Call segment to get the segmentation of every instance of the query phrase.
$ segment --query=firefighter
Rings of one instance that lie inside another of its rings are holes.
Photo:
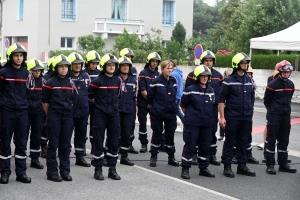
[[[100,73],[100,70],[96,68],[99,65],[101,56],[95,51],[93,50],[91,51],[90,51],[86,54],[85,67],[84,72],[88,74],[91,80],[92,81],[98,77]],[[95,145],[94,146],[93,129],[93,125],[94,119],[93,121],[94,115],[95,106],[94,103],[94,99],[88,99],[89,107],[89,118],[90,132],[89,136],[91,145],[91,154],[93,154]]]
[[[233,178],[234,174],[231,168],[231,163],[233,156],[234,141],[236,142],[237,162],[238,160],[237,174],[240,174],[250,176],[256,176],[255,172],[251,171],[246,164],[247,160],[246,151],[247,143],[252,131],[252,122],[254,98],[254,88],[252,80],[246,73],[246,72],[250,59],[245,53],[237,53],[232,59],[232,63],[233,73],[223,81],[219,96],[220,126],[225,129],[225,140],[223,145],[222,160],[224,167],[223,175],[227,177]]]
[[[42,73],[44,69],[43,64],[40,60],[34,58],[27,62],[27,70],[30,71],[29,78],[29,82],[27,88],[28,113],[28,135],[31,128],[30,141],[30,147],[31,167],[38,169],[43,169],[44,167],[39,161],[39,157],[41,153],[41,149],[40,142],[41,134],[43,123],[44,111],[42,105]]]
[[[89,87],[89,99],[94,99],[95,105],[95,109],[93,131],[93,135],[95,142],[95,150],[91,164],[95,167],[94,179],[99,180],[104,180],[104,177],[102,173],[103,159],[104,156],[103,145],[105,133],[105,130],[107,130],[107,144],[108,149],[106,155],[107,165],[109,169],[108,177],[115,180],[120,180],[121,178],[116,171],[116,166],[118,155],[118,139],[119,137],[120,123],[118,105],[118,100],[120,92],[121,80],[115,74],[118,66],[118,62],[115,56],[111,54],[107,54],[102,57],[100,64],[100,68],[101,72],[97,78],[93,80]]]
[[[118,103],[119,108],[120,122],[121,132],[120,134],[121,138],[120,149],[121,157],[120,164],[132,166],[135,164],[128,159],[128,153],[130,149],[131,142],[132,128],[133,128],[132,123],[133,115],[135,115],[135,103],[137,87],[137,83],[136,79],[132,76],[130,74],[131,69],[132,65],[131,60],[125,56],[118,59],[119,64],[118,73],[119,77],[122,81],[121,92],[120,97]]]
[[[179,164],[176,160],[174,156],[175,150],[176,152],[174,141],[174,135],[177,125],[177,120],[176,116],[177,110],[176,98],[177,86],[177,82],[175,78],[171,76],[173,68],[173,64],[170,60],[166,60],[161,63],[161,68],[162,74],[153,80],[148,91],[147,97],[148,109],[150,109],[151,129],[152,127],[153,132],[151,140],[151,148],[149,152],[151,153],[150,164],[151,167],[156,167],[157,160],[157,156],[161,143],[163,128],[163,123],[165,130],[165,150],[168,155],[168,164],[174,166],[179,166]]]
[[[47,179],[55,182],[68,181],[72,181],[72,177],[70,175],[70,159],[69,157],[71,149],[71,140],[73,129],[73,109],[72,107],[73,101],[77,94],[76,89],[70,78],[70,71],[71,63],[68,57],[61,54],[55,58],[52,64],[53,68],[53,75],[43,86],[42,102],[44,110],[47,116],[47,128],[49,141],[47,151]],[[58,173],[58,164],[56,158],[56,152],[58,148],[58,155],[60,162]]]
[[[13,43],[7,50],[7,62],[4,66],[4,68],[0,70],[0,100],[1,126],[0,130],[1,142],[0,164],[1,174],[0,183],[5,184],[9,183],[9,177],[11,173],[10,165],[11,153],[11,141],[13,134],[15,141],[15,164],[16,180],[23,183],[31,183],[31,178],[27,176],[26,171],[26,153],[28,136],[27,132],[28,128],[28,105],[26,97],[26,85],[29,72],[26,69],[27,50],[19,43]]]
[[[267,167],[266,172],[269,174],[276,174],[276,170],[274,169],[275,161],[275,145],[277,140],[277,144],[279,171],[283,172],[296,173],[297,169],[293,168],[289,165],[287,160],[288,156],[288,150],[289,138],[291,126],[290,122],[291,118],[290,116],[291,112],[291,100],[295,89],[294,84],[289,78],[293,70],[293,66],[288,61],[284,60],[278,64],[279,77],[271,82],[267,85],[264,97],[264,104],[269,114],[268,122],[267,127],[267,136],[265,146],[266,165]]]
[[[137,116],[138,114],[139,128],[139,139],[141,143],[141,147],[140,152],[142,153],[146,153],[148,149],[147,146],[148,142],[147,135],[147,115],[149,112],[149,108],[146,107],[148,106],[147,99],[147,94],[149,90],[151,84],[155,78],[159,76],[158,68],[161,58],[157,52],[151,52],[147,57],[147,62],[144,68],[140,73],[138,77],[138,88],[137,103],[138,111]]]
[[[185,179],[190,179],[189,170],[191,166],[192,162],[192,157],[195,151],[196,144],[199,147],[198,152],[198,165],[200,170],[199,175],[210,177],[216,177],[213,173],[208,170],[210,153],[210,148],[213,135],[211,133],[214,125],[214,121],[210,119],[214,118],[213,113],[215,97],[214,91],[212,87],[208,83],[211,78],[212,74],[209,68],[205,65],[201,65],[196,67],[193,74],[195,82],[191,85],[185,89],[180,103],[182,109],[185,114],[184,119],[184,125],[183,138],[185,143],[182,154],[182,164],[181,162],[182,170],[181,177]]]
[[[133,103],[134,103],[134,111],[132,117],[132,127],[130,139],[130,146],[128,152],[129,153],[138,154],[138,151],[133,147],[132,143],[135,138],[134,132],[135,128],[136,114],[136,98]],[[127,48],[125,48],[120,51],[120,57],[126,56],[126,57],[132,61],[134,57],[134,53],[131,49]],[[137,71],[135,67],[133,65],[132,67],[129,74],[130,75],[137,80]]]
[[[68,57],[71,63],[71,71],[70,76],[78,92],[76,98],[73,103],[73,119],[75,136],[74,137],[74,143],[75,149],[76,161],[75,165],[86,167],[92,166],[84,159],[85,151],[86,136],[88,119],[89,112],[88,99],[88,86],[90,82],[89,74],[83,72],[82,69],[84,61],[81,55],[77,53],[73,52]]]

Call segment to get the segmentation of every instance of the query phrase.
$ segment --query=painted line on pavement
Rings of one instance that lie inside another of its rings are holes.
[[[143,170],[160,176],[166,178],[179,182],[186,185],[191,186],[198,189],[203,190],[210,193],[223,197],[229,199],[234,200],[238,200],[238,198],[233,197],[216,191],[200,186],[199,186],[195,184],[184,181],[177,178],[166,175],[149,169],[136,165],[133,166],[135,167]]]

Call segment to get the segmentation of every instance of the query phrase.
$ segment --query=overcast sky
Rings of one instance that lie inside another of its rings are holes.
[[[215,0],[203,0],[204,2],[211,6],[214,6],[215,4]]]

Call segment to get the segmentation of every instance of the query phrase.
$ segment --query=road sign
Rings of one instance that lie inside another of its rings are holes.
[[[199,44],[197,44],[194,49],[194,54],[196,61],[198,59],[199,60],[201,56],[202,52],[203,54],[203,49],[201,45]]]
[[[10,44],[9,40],[7,39],[9,38],[6,38],[5,43],[5,48],[8,48]]]
[[[200,59],[196,59],[195,61],[195,65],[199,66],[200,64]]]

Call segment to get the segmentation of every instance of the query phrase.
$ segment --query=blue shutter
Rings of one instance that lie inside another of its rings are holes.
[[[175,8],[175,2],[173,2],[175,1],[171,2],[171,11],[170,16],[171,14],[170,21],[171,19],[170,25],[174,25],[174,16],[175,10],[174,12]]]
[[[19,0],[19,20],[23,20],[24,8],[24,0]]]
[[[76,10],[76,2],[77,4],[76,0],[73,0],[73,20],[76,20],[76,13],[77,15]]]
[[[164,1],[163,4],[163,24],[166,24],[166,19],[167,21],[166,16],[166,11],[167,13],[166,9],[167,5],[165,4],[168,3]]]

